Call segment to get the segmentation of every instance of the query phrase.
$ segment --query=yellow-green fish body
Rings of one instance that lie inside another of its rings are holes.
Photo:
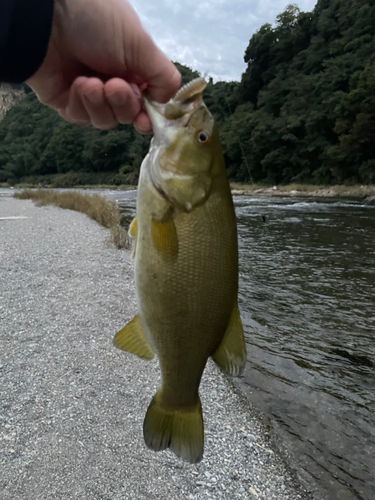
[[[144,422],[144,435],[147,446],[155,450],[170,448],[180,457],[191,462],[200,461],[203,453],[203,423],[198,389],[205,365],[210,355],[228,373],[236,375],[242,370],[246,357],[242,326],[237,308],[238,266],[237,233],[234,209],[218,135],[211,115],[204,104],[201,93],[205,84],[204,79],[198,79],[185,86],[166,106],[146,101],[146,106],[152,120],[155,134],[149,152],[142,165],[138,189],[137,216],[129,231],[136,241],[134,255],[138,316],[115,337],[115,345],[149,359],[157,353],[161,369],[162,383],[149,408]]]

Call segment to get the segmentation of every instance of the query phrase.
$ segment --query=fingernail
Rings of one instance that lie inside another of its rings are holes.
[[[87,98],[91,103],[96,105],[101,103],[103,98],[102,96],[102,92],[100,91],[94,90],[87,94]]]

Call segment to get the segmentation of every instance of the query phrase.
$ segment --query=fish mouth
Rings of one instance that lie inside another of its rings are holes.
[[[198,78],[186,84],[178,90],[174,97],[164,104],[155,102],[146,91],[143,95],[145,108],[150,118],[153,128],[153,137],[150,149],[154,155],[158,155],[168,144],[172,144],[178,137],[182,129],[188,126],[190,120],[195,111],[200,107],[204,105],[202,93],[208,83],[202,78]],[[163,188],[166,181],[172,177],[178,176],[177,172],[167,171],[161,172],[154,161],[149,169],[149,174],[151,183],[157,192],[174,207],[178,208],[174,200],[170,199]],[[179,209],[189,211],[192,207],[184,206]]]
[[[157,131],[161,131],[163,128],[169,126],[165,117],[165,113],[164,109],[166,105],[158,103],[152,100],[146,95],[144,95],[144,102],[145,108],[148,114],[151,121],[153,127],[154,135],[156,135]]]
[[[155,137],[162,136],[169,136],[168,129],[183,127],[187,126],[191,116],[195,110],[203,104],[203,100],[202,93],[207,84],[204,78],[200,77],[189,82],[179,89],[173,98],[165,104],[159,103],[151,99],[148,93],[144,93],[144,105],[152,123]]]

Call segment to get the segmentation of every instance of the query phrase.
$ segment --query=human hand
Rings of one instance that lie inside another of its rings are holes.
[[[135,12],[126,0],[55,0],[55,6],[52,32],[46,57],[42,65],[27,83],[35,92],[41,102],[56,110],[68,122],[83,125],[89,123],[100,129],[110,129],[121,123],[132,123],[139,132],[148,133],[152,131],[151,122],[142,105],[141,92],[146,88],[153,99],[159,102],[165,102],[174,95],[180,85],[181,76],[173,64],[156,46],[149,35],[144,30]]]

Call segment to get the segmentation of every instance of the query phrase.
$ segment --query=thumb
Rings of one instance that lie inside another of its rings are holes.
[[[145,33],[145,40],[140,46],[139,60],[142,64],[138,69],[138,74],[143,82],[147,85],[147,90],[154,100],[161,103],[166,102],[177,92],[180,87],[181,81],[181,75],[175,66],[155,44],[149,35]]]

